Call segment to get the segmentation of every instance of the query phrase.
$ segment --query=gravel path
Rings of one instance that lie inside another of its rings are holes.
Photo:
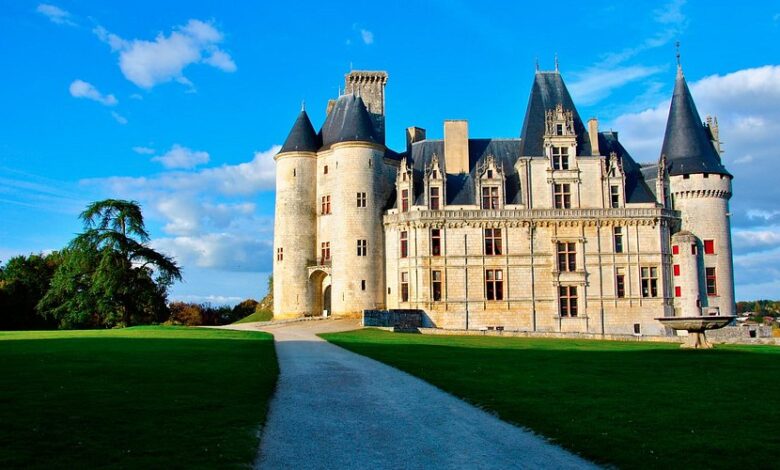
[[[274,334],[281,373],[263,434],[257,467],[262,469],[423,468],[593,468],[592,464],[528,432],[504,422],[412,376],[368,358],[347,351],[317,338],[316,333],[356,329],[360,324],[353,320],[329,320],[257,327]]]

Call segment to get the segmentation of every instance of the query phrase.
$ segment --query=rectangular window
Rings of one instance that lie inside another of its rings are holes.
[[[675,265],[677,264],[673,265],[673,275],[676,276],[680,276],[680,265]]]
[[[325,165],[323,171],[324,174],[328,174],[328,165]]]
[[[408,189],[404,189],[403,191],[402,189],[402,201],[401,208],[402,212],[408,212],[409,208],[409,193]]]
[[[675,297],[681,297],[681,286],[675,286]]]
[[[673,245],[672,250],[672,254],[674,255],[678,255],[679,253],[679,246],[677,245]]]
[[[626,293],[625,288],[625,276],[624,272],[622,268],[618,268],[616,276],[616,296],[619,298],[624,298]]]
[[[553,169],[558,170],[569,170],[568,147],[552,147]]]
[[[642,297],[648,298],[649,297],[658,297],[658,267],[640,267],[640,275],[642,291]]]
[[[705,267],[707,296],[717,296],[716,277],[716,269],[713,267]]]
[[[405,258],[408,257],[408,232],[403,230],[400,234],[400,252],[401,258]]]
[[[365,257],[367,253],[367,240],[363,239],[359,239],[358,241],[357,239],[357,256],[361,256]]]
[[[576,271],[576,246],[574,242],[557,242],[558,270],[562,272],[572,272]]]
[[[485,272],[485,278],[486,300],[503,300],[503,271],[499,269],[487,269]]]
[[[283,248],[277,248],[277,261],[283,261]]]
[[[610,203],[612,208],[616,208],[620,207],[620,193],[619,186],[613,185],[614,186],[610,186]]]
[[[502,229],[484,229],[484,239],[485,255],[491,256],[496,255],[502,255]]]
[[[430,187],[430,195],[429,204],[431,210],[440,210],[440,197],[439,193],[440,189],[439,187]]]
[[[365,280],[361,280],[361,290],[364,291],[366,290],[366,282]]]
[[[704,249],[704,253],[710,255],[715,253],[714,240],[705,240],[703,241]]]
[[[697,246],[694,242],[692,245],[691,243],[691,254],[693,255],[697,255]]]
[[[321,197],[321,214],[325,215],[330,214],[331,214],[331,200],[330,195],[326,195]]]
[[[408,272],[401,272],[401,302],[409,302],[409,277]]]
[[[366,193],[364,192],[358,192],[357,195],[357,207],[360,208],[365,208],[366,206],[366,200],[367,202]]]
[[[499,209],[499,187],[482,187],[482,209]]]
[[[565,183],[561,184],[556,183],[554,186],[554,207],[560,209],[566,209],[571,208],[571,203],[570,184]]]
[[[441,301],[442,295],[442,272],[437,270],[432,271],[432,301]]]
[[[330,261],[331,258],[330,253],[330,242],[322,242],[321,245],[321,264],[323,265]]]
[[[557,125],[556,123],[556,135],[561,136],[563,135],[563,125],[562,123],[558,123]]]
[[[622,227],[613,227],[613,233],[614,245],[615,253],[624,253],[623,244],[623,236]]]
[[[577,292],[577,286],[559,286],[559,295],[560,315],[563,317],[578,317]]]
[[[431,229],[431,256],[441,256],[441,229]]]

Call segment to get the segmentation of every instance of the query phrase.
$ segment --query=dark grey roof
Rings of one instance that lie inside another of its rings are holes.
[[[645,181],[648,187],[655,197],[658,201],[656,189],[656,185],[658,177],[658,163],[644,163],[640,165],[640,170]]]
[[[311,123],[306,111],[302,109],[293,126],[279,153],[299,151],[315,152],[321,147],[321,142]]]
[[[657,202],[653,192],[645,180],[641,167],[630,155],[618,140],[617,133],[611,132],[601,132],[599,135],[599,152],[608,156],[613,152],[621,159],[624,175],[625,173],[625,194],[627,203],[644,203]]]
[[[521,204],[521,198],[519,178],[514,166],[519,154],[520,139],[469,139],[469,172],[461,174],[446,174],[446,190],[447,204],[452,205],[469,205],[478,204],[475,192],[475,183],[477,169],[489,155],[493,155],[498,165],[503,167],[505,178],[506,204]],[[442,167],[446,173],[446,164],[444,156],[444,140],[425,140],[412,144],[411,155],[406,155],[412,168],[415,187],[415,204],[424,204],[424,198],[423,192],[424,188],[423,181],[425,170],[430,164],[433,154],[437,154]]]
[[[670,176],[703,173],[710,173],[730,175],[722,164],[720,158],[711,141],[709,132],[702,122],[681,69],[678,69],[674,91],[669,113],[662,150],[661,154],[666,156],[668,172]]]
[[[370,116],[362,99],[354,94],[347,94],[339,97],[327,117],[320,132],[323,148],[327,149],[335,143],[352,141],[380,143],[380,139],[376,137],[376,133]]]
[[[572,110],[574,122],[574,130],[577,135],[577,155],[583,155],[588,156],[592,155],[591,147],[588,134],[561,76],[558,72],[537,72],[535,77],[530,96],[521,134],[520,155],[525,156],[539,156],[544,155],[543,144],[543,138],[545,131],[545,112],[553,109],[560,103],[565,110]]]

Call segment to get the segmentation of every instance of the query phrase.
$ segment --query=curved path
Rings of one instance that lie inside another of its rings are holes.
[[[317,337],[317,333],[360,328],[355,320],[325,320],[262,326],[263,330],[274,334],[281,373],[262,436],[258,469],[356,468],[592,468],[592,464],[528,432],[505,422],[410,375],[368,358],[344,350]]]

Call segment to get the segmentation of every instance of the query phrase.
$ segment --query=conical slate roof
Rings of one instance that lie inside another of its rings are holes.
[[[320,133],[323,148],[328,148],[335,143],[356,141],[362,142],[381,143],[377,136],[370,116],[362,99],[354,94],[347,94],[339,97],[327,117]]]
[[[292,152],[316,152],[320,146],[320,140],[313,127],[306,111],[302,109],[293,126],[279,153]]]
[[[536,72],[522,129],[520,149],[520,156],[544,156],[543,141],[545,130],[545,112],[554,109],[560,103],[565,110],[573,111],[574,129],[577,136],[577,155],[584,155],[588,156],[592,154],[589,136],[580,118],[560,73],[556,72]]]
[[[730,175],[722,164],[719,156],[713,145],[708,131],[702,122],[681,69],[678,67],[676,81],[668,118],[664,140],[661,154],[666,156],[668,174],[672,176],[689,174],[708,173]]]

